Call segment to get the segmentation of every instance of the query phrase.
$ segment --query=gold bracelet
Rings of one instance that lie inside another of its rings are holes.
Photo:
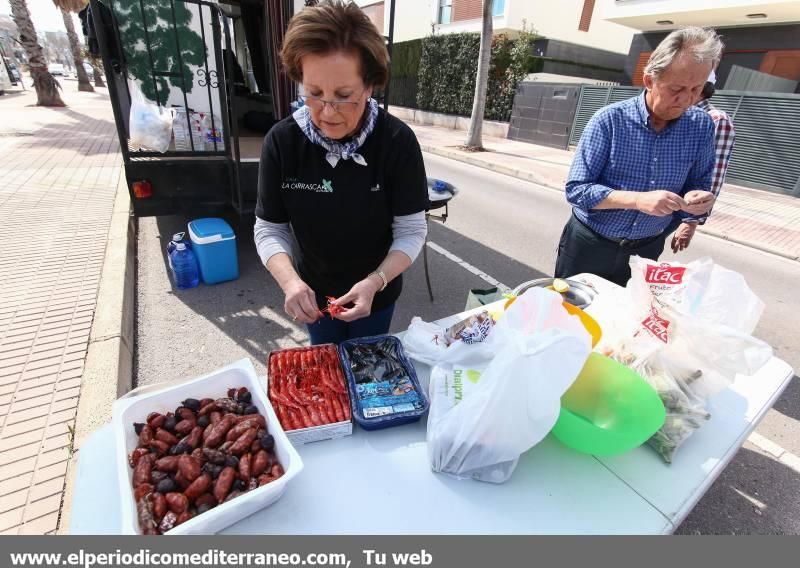
[[[378,276],[381,280],[383,284],[383,285],[379,291],[384,291],[388,284],[388,281],[385,274],[382,270],[377,270],[370,273],[370,275],[374,274]]]

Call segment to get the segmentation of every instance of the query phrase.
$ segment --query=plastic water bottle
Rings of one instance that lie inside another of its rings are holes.
[[[190,239],[186,237],[186,232],[180,232],[173,235],[172,240],[168,243],[167,248],[167,256],[168,264],[171,271],[173,269],[172,262],[172,254],[175,250],[178,243],[184,243],[187,249],[191,250],[192,248]]]
[[[176,287],[179,289],[186,289],[198,286],[199,282],[199,272],[197,262],[194,253],[186,247],[185,243],[179,242],[170,256],[171,266]]]
[[[167,248],[167,252],[169,256],[175,250],[177,243],[184,243],[187,249],[191,250],[192,248],[190,239],[186,237],[186,232],[180,232],[173,235],[172,240],[168,243]]]

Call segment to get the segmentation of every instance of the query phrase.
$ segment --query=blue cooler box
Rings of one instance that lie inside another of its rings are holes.
[[[202,279],[205,284],[213,284],[237,279],[239,274],[235,234],[229,224],[220,218],[205,218],[191,221],[188,226],[194,253],[197,259]]]

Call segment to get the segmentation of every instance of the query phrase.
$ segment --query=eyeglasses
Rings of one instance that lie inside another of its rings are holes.
[[[357,107],[364,92],[363,91],[356,101],[342,100],[329,101],[318,97],[306,95],[299,97],[307,106],[320,109],[323,113],[326,105],[329,105],[334,112],[344,113],[353,112]]]

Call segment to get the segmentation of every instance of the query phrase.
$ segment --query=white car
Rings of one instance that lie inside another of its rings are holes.
[[[56,76],[65,76],[65,69],[63,64],[53,63],[48,66],[48,70],[51,75]]]
[[[11,79],[8,74],[5,65],[0,60],[0,94],[3,94],[5,90],[10,89],[12,85]]]
[[[89,80],[93,80],[94,78],[94,72],[93,68],[90,63],[84,61],[83,65]]]

